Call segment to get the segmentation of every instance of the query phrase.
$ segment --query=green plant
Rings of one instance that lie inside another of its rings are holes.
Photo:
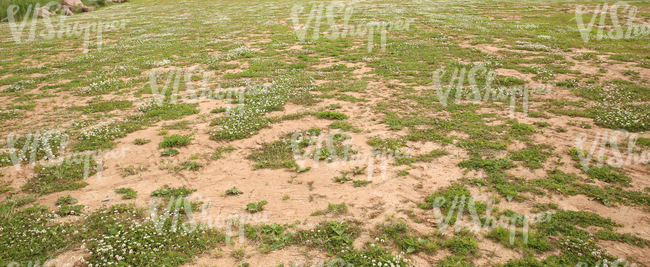
[[[257,203],[251,203],[247,204],[246,209],[247,210],[252,213],[255,213],[263,210],[263,206],[267,204],[268,204],[268,202],[264,200],[261,201]]]
[[[236,195],[242,194],[244,193],[235,187],[232,188],[227,190],[226,191],[226,195],[233,195],[237,196]]]
[[[372,181],[362,180],[354,180],[353,183],[355,188],[358,187],[365,187],[369,184],[373,182]]]
[[[353,172],[353,176],[360,175],[364,174],[366,169],[367,169],[368,166],[361,167],[357,166],[353,167],[355,168],[351,168],[352,172]]]
[[[333,178],[333,181],[336,182],[342,183],[353,180],[351,179],[353,178],[347,177],[347,172],[342,172],[342,176],[338,176]]]

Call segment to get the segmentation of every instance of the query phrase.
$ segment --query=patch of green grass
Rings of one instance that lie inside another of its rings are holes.
[[[296,241],[300,245],[312,248],[321,248],[333,253],[341,253],[342,250],[347,250],[351,247],[355,239],[359,236],[360,232],[359,228],[351,225],[347,222],[321,222],[314,229],[308,230],[302,230],[295,235]]]
[[[339,120],[343,120],[348,118],[348,116],[342,113],[331,111],[322,111],[324,112],[317,113],[316,116],[317,118],[322,119]]]
[[[135,199],[137,196],[137,191],[136,191],[131,188],[119,188],[115,190],[115,193],[120,194],[122,194],[122,199]]]
[[[59,197],[55,203],[55,205],[60,206],[66,205],[70,205],[74,204],[78,202],[78,200],[74,198],[69,195],[64,195],[66,196]]]
[[[237,149],[230,145],[226,147],[217,147],[211,157],[212,160],[217,160],[226,157],[222,154],[225,153],[229,153],[236,150]]]
[[[365,187],[369,184],[373,182],[372,181],[362,180],[353,180],[353,183],[355,188],[360,187]]]
[[[465,230],[457,232],[455,236],[447,240],[443,245],[450,250],[454,255],[459,256],[478,256],[479,253],[478,248],[478,243],[474,235],[470,231]]]
[[[135,139],[134,143],[137,145],[143,145],[151,142],[151,140],[141,139]]]
[[[75,157],[75,159],[67,158],[59,164],[45,165],[36,165],[34,168],[34,176],[28,180],[26,184],[21,187],[23,191],[40,195],[44,195],[56,192],[74,190],[79,189],[89,184],[84,179],[95,174],[99,168],[103,168],[103,166],[97,164],[92,156],[88,156],[81,158]]]
[[[249,238],[260,243],[260,247],[259,250],[264,253],[274,250],[278,250],[283,248],[288,245],[295,243],[295,241],[291,233],[285,233],[286,227],[273,223],[269,225],[264,224],[260,225],[247,225],[245,231],[245,235]]]
[[[344,201],[343,203],[337,204],[333,204],[329,203],[328,206],[327,210],[318,210],[312,213],[311,216],[316,216],[328,214],[340,215],[348,212],[348,208],[345,203]]]
[[[85,113],[90,114],[90,113],[105,112],[109,112],[117,109],[122,110],[132,107],[133,103],[127,100],[111,100],[107,101],[103,101],[92,103],[86,106],[75,107],[71,109],[77,110],[81,110]]]
[[[220,108],[216,108],[210,111],[210,113],[223,113],[227,111],[227,108],[223,107],[218,107]]]
[[[188,130],[192,128],[189,126],[190,122],[188,121],[183,120],[174,123],[170,125],[163,125],[162,124],[161,129],[166,130]]]
[[[180,152],[178,150],[174,149],[165,149],[165,150],[161,152],[161,156],[164,157],[171,157],[180,154]]]
[[[198,114],[200,110],[198,108],[198,104],[177,104],[163,103],[160,105],[153,103],[149,103],[151,104],[140,107],[139,110],[144,113],[145,117],[154,119],[167,120],[173,120],[182,118],[189,115]]]
[[[329,125],[329,128],[334,129],[340,129],[344,131],[350,131],[353,127],[353,125],[347,122],[341,121],[337,121]]]
[[[546,122],[533,122],[533,125],[544,128],[545,127],[551,126],[552,125]]]
[[[141,165],[138,167],[131,166],[127,167],[121,167],[119,168],[120,172],[121,177],[125,177],[133,175],[137,175],[148,169],[149,168],[143,165]]]
[[[549,148],[548,146],[540,145],[532,145],[519,151],[513,152],[510,156],[511,160],[520,161],[524,162],[524,166],[525,166],[531,169],[537,169],[542,167],[542,163],[544,163],[551,154],[548,150]]]
[[[189,145],[192,139],[192,135],[182,135],[174,134],[174,135],[166,137],[163,138],[163,142],[159,143],[159,148],[165,148],[180,147]]]
[[[438,248],[443,245],[443,236],[439,235],[428,236],[419,236],[411,233],[411,232],[404,221],[391,221],[388,223],[383,223],[374,227],[379,231],[378,235],[383,239],[390,239],[403,253],[411,253],[424,252],[428,254],[432,254],[436,252]]]
[[[413,129],[407,136],[408,141],[423,141],[421,142],[432,141],[437,142],[443,145],[452,144],[454,139],[445,135],[439,131],[434,129]]]
[[[184,186],[175,188],[172,188],[167,185],[164,185],[163,188],[158,189],[152,192],[151,195],[153,197],[161,197],[167,200],[171,199],[172,198],[182,197],[186,197],[193,193],[194,192],[196,192],[196,189],[188,189]]]
[[[75,205],[73,206],[69,205],[65,205],[60,207],[59,211],[55,212],[60,216],[77,215],[77,216],[83,214],[82,209],[86,208],[85,207],[84,205]]]
[[[197,162],[193,161],[185,161],[180,164],[180,168],[183,169],[193,171],[198,171],[201,167],[202,169],[203,165]]]
[[[601,167],[592,167],[585,171],[585,172],[590,178],[599,180],[604,182],[611,183],[617,183],[629,187],[632,180],[632,178],[626,175],[623,169],[610,166],[611,165],[605,165]]]
[[[446,150],[442,149],[436,149],[428,153],[420,155],[416,157],[404,157],[396,158],[395,161],[395,165],[399,166],[400,165],[407,165],[411,166],[412,163],[419,162],[431,162],[433,159],[444,156],[449,154]]]
[[[389,138],[383,139],[377,136],[376,136],[369,139],[366,143],[371,146],[374,150],[381,151],[385,151],[392,152],[401,151],[404,146],[406,146],[406,138]]]

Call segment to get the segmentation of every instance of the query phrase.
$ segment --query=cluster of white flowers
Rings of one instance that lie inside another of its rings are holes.
[[[124,129],[119,125],[126,122],[135,121],[139,120],[143,116],[130,116],[126,118],[115,119],[97,124],[81,131],[77,138],[82,141],[84,140],[97,139],[112,140],[124,136]]]
[[[650,104],[643,102],[636,102],[639,100],[632,91],[615,85],[609,85],[602,88],[602,93],[603,97],[602,101],[596,103],[591,107],[597,112],[594,121],[598,124],[609,128],[618,129],[624,129],[632,131],[644,130],[650,127]]]
[[[515,41],[516,45],[515,48],[518,49],[534,51],[551,51],[551,48],[545,45],[538,43],[534,43],[523,41]]]
[[[32,80],[20,80],[15,83],[11,84],[8,88],[4,89],[3,93],[4,92],[14,92],[21,91],[25,89],[29,86],[33,85],[35,82]]]
[[[0,166],[7,166],[16,164],[20,164],[29,160],[33,161],[42,159],[45,160],[55,159],[58,152],[64,150],[66,144],[62,141],[67,139],[67,135],[58,130],[52,130],[39,133],[41,132],[27,136],[15,136],[16,139],[11,141],[12,147],[8,147],[10,142],[8,139],[6,146],[0,150],[3,154],[0,154]],[[12,161],[12,154],[16,158]],[[25,146],[26,142],[29,145]]]
[[[168,64],[172,62],[171,61],[167,59],[163,59],[165,60],[155,61],[147,61],[145,64],[156,67],[160,67]]]
[[[512,28],[517,29],[529,30],[530,29],[537,29],[539,26],[536,24],[516,24],[512,26]]]
[[[551,70],[544,68],[546,67],[540,66],[532,66],[531,68],[533,72],[543,79],[550,79],[554,77],[555,75],[555,73]]]
[[[571,253],[580,256],[594,257],[597,260],[604,260],[616,258],[610,254],[597,245],[593,237],[593,234],[590,233],[587,240],[583,240],[580,238],[574,238],[568,237],[563,239],[559,241],[558,245],[562,247]],[[590,254],[592,256],[586,256]]]
[[[239,58],[240,57],[246,54],[250,54],[255,53],[255,51],[246,46],[239,46],[241,47],[234,48],[228,51],[228,53],[226,54],[214,56],[214,59],[218,61],[228,61]]]
[[[244,93],[247,101],[245,106],[239,106],[231,109],[226,112],[226,116],[217,118],[216,123],[221,126],[221,130],[211,133],[217,139],[236,139],[250,136],[269,123],[264,116],[267,112],[273,111],[281,109],[288,100],[302,94],[309,94],[309,91],[312,87],[313,79],[301,71],[295,70],[276,79],[273,83],[269,84],[248,86]]]
[[[113,78],[109,78],[111,79],[104,80],[97,82],[91,83],[87,88],[83,88],[79,90],[77,90],[76,94],[81,95],[89,95],[100,94],[105,93],[111,91],[117,86],[120,81],[120,80]]]
[[[501,59],[497,56],[491,54],[487,54],[483,57],[485,58],[483,62],[479,63],[478,66],[484,66],[489,69],[494,69],[499,68],[504,65],[498,61]]]

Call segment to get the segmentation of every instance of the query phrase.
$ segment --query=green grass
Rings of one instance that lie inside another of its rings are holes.
[[[420,155],[416,157],[406,157],[396,158],[395,161],[395,165],[407,165],[411,166],[412,163],[419,162],[431,162],[433,159],[444,156],[449,155],[449,154],[446,150],[440,149],[436,149],[428,153]]]
[[[186,146],[190,144],[191,140],[193,140],[192,135],[181,135],[175,134],[173,135],[168,137],[164,137],[162,142],[159,143],[158,147],[160,148],[164,148],[181,147]]]
[[[120,194],[122,194],[122,199],[135,199],[137,196],[137,191],[134,190],[130,188],[117,188],[119,189],[115,189],[115,193]]]
[[[343,120],[348,118],[348,116],[342,113],[331,111],[324,111],[317,114],[316,117],[320,119],[340,120]]]
[[[97,165],[93,157],[85,157],[80,160],[68,158],[62,161],[61,165],[38,165],[34,167],[34,171],[35,175],[27,181],[27,183],[20,188],[25,192],[41,195],[45,195],[56,192],[71,190],[76,190],[89,185],[85,180],[96,173],[98,169],[103,168],[103,166]]]
[[[551,154],[548,150],[549,150],[549,146],[533,145],[519,151],[513,152],[510,157],[513,160],[518,161],[522,161],[527,168],[534,169],[542,168],[542,163],[544,163]]]

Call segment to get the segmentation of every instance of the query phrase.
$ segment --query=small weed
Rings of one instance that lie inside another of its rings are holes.
[[[361,167],[357,166],[353,167],[355,168],[351,168],[352,172],[353,172],[353,176],[360,175],[364,174],[366,169],[367,169],[368,166]]]
[[[226,195],[233,195],[237,196],[236,195],[242,194],[244,193],[235,187],[232,188],[227,190],[226,191]]]
[[[369,184],[373,182],[372,181],[362,180],[354,180],[353,183],[355,188],[360,187],[365,187]]]
[[[161,152],[161,156],[164,157],[171,157],[180,154],[180,152],[178,150],[174,149],[165,149],[165,150]]]
[[[151,140],[141,139],[135,139],[135,142],[134,140],[135,145],[143,145],[151,142]]]

